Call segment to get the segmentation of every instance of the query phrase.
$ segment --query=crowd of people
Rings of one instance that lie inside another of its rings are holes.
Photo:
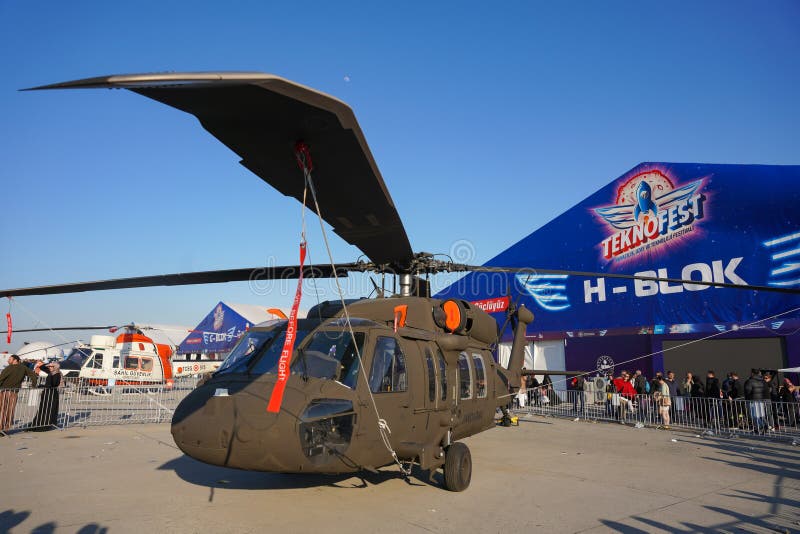
[[[630,420],[658,422],[667,430],[676,418],[680,424],[724,426],[731,429],[751,430],[759,435],[785,427],[797,428],[800,421],[800,389],[788,377],[779,382],[776,374],[753,369],[749,377],[743,381],[736,372],[729,372],[721,382],[713,370],[708,371],[704,379],[689,371],[681,381],[672,371],[659,372],[649,381],[639,369],[633,373],[622,371],[616,376],[607,375],[605,383],[605,416],[623,423]],[[554,405],[565,401],[554,392],[551,378],[545,374],[542,384],[531,375],[524,386],[520,404],[530,403],[535,406]],[[579,418],[586,413],[586,392],[590,389],[586,379],[581,375],[571,378],[568,382],[571,393],[565,399],[572,403],[573,414]]]
[[[59,395],[58,388],[61,383],[60,365],[56,362],[46,363],[39,361],[35,362],[31,368],[25,365],[17,355],[9,355],[8,364],[0,373],[0,437],[15,425],[15,412],[20,389],[24,381],[28,378],[32,387],[41,388],[37,412],[33,419],[27,423],[27,428],[34,431],[41,431],[55,428],[57,424],[59,404]]]

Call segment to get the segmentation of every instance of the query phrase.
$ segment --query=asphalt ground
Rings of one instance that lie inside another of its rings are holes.
[[[426,473],[417,472],[406,482],[394,468],[362,477],[298,475],[245,472],[204,465],[183,455],[173,444],[167,424],[111,426],[40,433],[19,433],[0,439],[0,532],[79,532],[83,534],[108,532],[463,532],[753,532],[800,532],[800,447],[779,443],[713,439],[677,432],[531,416],[512,429],[497,428],[465,440],[473,455],[472,485],[463,493],[451,493],[427,481]]]

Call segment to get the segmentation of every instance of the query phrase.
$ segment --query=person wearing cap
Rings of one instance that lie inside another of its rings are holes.
[[[18,395],[18,391],[27,376],[34,386],[38,381],[38,375],[32,370],[21,363],[21,359],[16,355],[10,355],[8,358],[8,365],[0,373],[0,435],[4,435],[3,433],[8,430],[13,426],[14,416]]]
[[[56,427],[58,422],[59,396],[58,388],[61,383],[60,365],[55,361],[45,365],[40,362],[37,365],[37,369],[47,375],[44,382],[41,386],[42,392],[38,409],[36,415],[30,424],[31,431],[46,431]]]

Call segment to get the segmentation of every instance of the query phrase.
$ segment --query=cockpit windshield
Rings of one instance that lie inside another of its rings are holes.
[[[335,380],[346,386],[354,389],[356,385],[359,371],[358,358],[351,334],[348,330],[323,330],[315,333],[310,341],[303,349],[299,350],[291,369],[292,373],[317,378]],[[355,332],[354,334],[359,354],[362,353],[365,336],[364,332]]]
[[[251,331],[245,334],[231,352],[216,374],[241,373],[256,375],[268,373],[276,373],[279,359],[282,352],[286,336],[287,321],[283,321],[283,323],[268,331]],[[302,329],[303,324],[298,324],[296,332],[295,347],[308,335],[308,330]]]
[[[91,354],[92,350],[89,348],[84,348],[74,347],[68,356],[64,359],[64,363],[69,362],[71,365],[67,367],[70,367],[73,365],[75,369],[80,369]]]
[[[252,360],[264,350],[277,335],[281,333],[280,329],[265,331],[253,331],[246,333],[236,345],[220,367],[216,374],[237,373],[245,373]]]

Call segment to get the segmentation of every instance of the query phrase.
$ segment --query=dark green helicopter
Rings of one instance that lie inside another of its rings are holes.
[[[44,86],[34,89],[107,88],[128,89],[196,116],[203,127],[238,155],[243,165],[280,192],[304,202],[313,197],[315,211],[341,238],[360,249],[370,261],[342,264],[263,267],[160,275],[5,290],[0,295],[11,297],[139,287],[297,278],[347,277],[348,272],[374,272],[398,276],[399,294],[386,298],[322,303],[309,311],[306,319],[291,318],[248,330],[216,373],[184,398],[174,413],[171,430],[177,446],[188,455],[206,463],[248,470],[300,473],[352,473],[397,463],[406,474],[414,463],[433,474],[441,467],[446,488],[461,492],[470,484],[472,463],[469,449],[459,440],[494,427],[497,408],[502,412],[501,423],[509,425],[508,404],[521,382],[526,326],[534,319],[529,309],[511,306],[507,312],[514,336],[508,368],[496,364],[492,352],[499,336],[496,320],[473,304],[456,298],[444,301],[429,297],[429,287],[422,276],[444,271],[533,272],[533,267],[482,267],[437,260],[430,254],[413,252],[402,223],[351,108],[338,99],[273,75],[257,73],[222,72],[218,73],[176,73],[106,76]],[[558,270],[536,270],[540,273],[629,278],[722,286],[730,284]],[[753,285],[734,288],[777,290]]]

